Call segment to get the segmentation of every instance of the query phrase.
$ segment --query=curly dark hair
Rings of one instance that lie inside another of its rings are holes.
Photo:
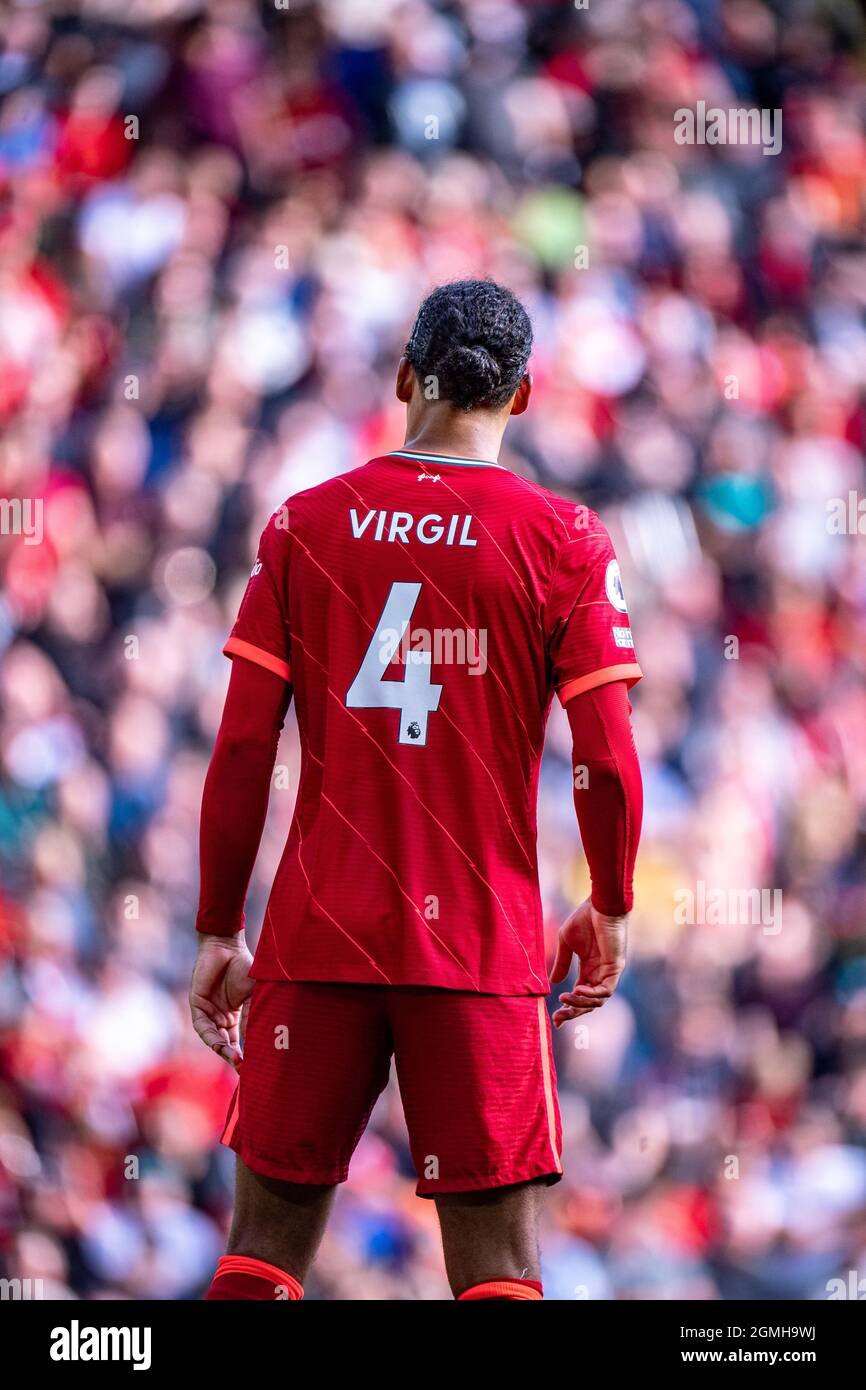
[[[513,292],[489,279],[452,281],[435,289],[423,302],[404,352],[422,385],[428,377],[436,377],[440,396],[466,412],[476,407],[499,408],[512,398],[525,372],[534,339],[528,313]]]

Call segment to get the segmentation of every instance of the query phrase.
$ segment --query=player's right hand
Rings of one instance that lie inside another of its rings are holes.
[[[554,984],[566,979],[574,955],[579,961],[578,983],[571,990],[560,994],[560,1006],[552,1017],[556,1027],[601,1007],[612,994],[624,969],[626,957],[628,916],[613,917],[600,913],[587,898],[569,917],[560,929],[556,958],[550,975]]]
[[[248,974],[252,959],[242,932],[236,936],[224,937],[201,934],[190,988],[189,1001],[194,1028],[204,1043],[237,1070],[242,1060],[242,1014],[255,984]]]

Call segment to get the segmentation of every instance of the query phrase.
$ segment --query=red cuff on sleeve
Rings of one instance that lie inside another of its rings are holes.
[[[631,688],[642,678],[642,671],[637,662],[613,665],[599,669],[584,676],[566,681],[558,690],[559,699],[563,707],[573,697],[611,682],[625,681],[627,688]]]
[[[287,681],[291,681],[291,671],[289,663],[282,659],[249,642],[235,636],[231,636],[223,649],[224,654],[229,657],[240,656],[275,673]]]

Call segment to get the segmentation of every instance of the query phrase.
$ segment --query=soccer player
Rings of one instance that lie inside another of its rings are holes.
[[[563,981],[577,956],[580,981],[560,994],[555,1026],[593,1012],[609,998],[622,973],[643,799],[626,692],[640,677],[616,557],[598,516],[504,469],[496,460],[507,421],[530,403],[531,322],[515,295],[491,281],[462,281],[439,287],[423,302],[397,372],[397,395],[408,411],[404,445],[290,499],[269,519],[226,651],[233,663],[225,709],[204,791],[201,822],[200,947],[189,996],[196,1031],[240,1073],[222,1140],[238,1154],[234,1223],[208,1299],[300,1298],[339,1184],[395,1060],[420,1195],[436,1201],[448,1277],[455,1297],[465,1300],[530,1300],[542,1297],[536,1221],[544,1187],[561,1177],[560,1141],[536,852],[536,793],[546,720],[554,694],[564,704],[572,730],[576,809],[593,890],[562,926],[551,978]],[[280,728],[294,697],[302,755],[297,804],[253,961],[244,942],[244,899],[261,836]]]

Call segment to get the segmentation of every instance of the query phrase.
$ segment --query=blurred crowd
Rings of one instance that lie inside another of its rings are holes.
[[[185,997],[194,949],[199,799],[229,673],[222,652],[266,516],[287,496],[403,442],[393,373],[419,300],[435,282],[488,273],[522,295],[535,324],[533,407],[509,427],[503,463],[600,511],[617,544],[645,679],[632,695],[647,798],[629,968],[619,994],[590,1022],[556,1035],[565,1135],[565,1180],[549,1193],[544,1239],[546,1296],[561,1299],[827,1298],[829,1280],[866,1275],[866,552],[855,504],[866,487],[866,22],[855,0],[558,0],[275,0],[93,0],[79,4],[10,1],[0,22],[0,1258],[0,1276],[41,1279],[46,1298],[199,1298],[221,1249],[230,1208],[233,1156],[216,1144],[234,1076],[193,1037]],[[418,1199],[394,1080],[363,1138],[306,1296],[318,1299],[447,1299],[433,1204]],[[548,932],[587,890],[572,801],[567,720],[554,708],[540,791],[539,844]],[[782,112],[782,148],[677,143],[674,112],[697,105]],[[299,755],[291,714],[247,913],[253,939],[291,817]],[[676,904],[700,886],[780,891],[776,920],[683,921]],[[23,535],[11,499],[29,499],[39,524]],[[833,500],[845,500],[849,525],[828,524]]]

